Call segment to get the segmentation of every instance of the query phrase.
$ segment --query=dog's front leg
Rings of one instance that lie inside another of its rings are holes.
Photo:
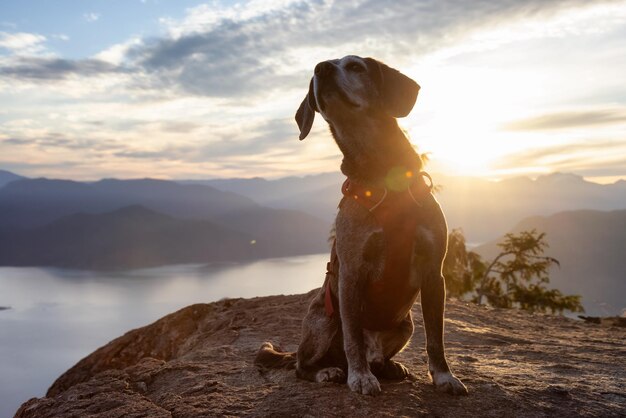
[[[443,277],[439,274],[434,273],[426,276],[422,286],[421,297],[422,310],[423,314],[426,337],[429,366],[429,372],[435,385],[438,390],[456,395],[463,395],[467,394],[467,390],[464,384],[456,377],[451,373],[445,357],[443,335],[444,324],[445,288],[445,283]]]
[[[339,287],[339,302],[344,341],[344,349],[348,364],[348,377],[347,382],[352,391],[364,394],[373,395],[378,394],[381,390],[379,382],[370,370],[367,360],[361,316],[361,305],[363,298],[365,281],[358,277],[359,266],[350,266],[345,263],[340,266]]]

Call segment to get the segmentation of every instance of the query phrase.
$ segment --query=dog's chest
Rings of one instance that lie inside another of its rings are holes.
[[[385,248],[380,261],[384,264],[380,273],[371,279],[367,287],[364,306],[364,313],[365,327],[374,330],[380,330],[392,328],[401,322],[406,316],[417,299],[421,285],[420,265],[431,255],[434,239],[433,235],[428,229],[418,226],[413,234],[409,234],[410,241],[403,244],[409,246],[404,253],[395,252],[396,248]],[[387,240],[384,245],[391,245]]]

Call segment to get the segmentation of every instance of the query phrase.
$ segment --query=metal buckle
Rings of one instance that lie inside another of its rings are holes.
[[[434,183],[431,177],[428,173],[424,171],[420,171],[419,175],[428,179],[429,180],[428,184],[426,184],[430,192],[431,191],[432,191],[434,184]]]

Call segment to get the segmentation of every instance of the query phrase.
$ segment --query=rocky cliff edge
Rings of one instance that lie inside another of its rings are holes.
[[[376,397],[356,395],[345,385],[319,384],[298,380],[293,370],[258,371],[252,363],[262,341],[271,341],[287,350],[295,350],[299,340],[301,321],[314,290],[307,294],[246,299],[232,299],[186,307],[147,326],[129,332],[92,353],[57,379],[44,398],[33,398],[22,405],[15,416],[19,418],[51,417],[182,417],[245,416],[448,416],[461,417],[626,416],[626,328],[600,326],[555,316],[535,315],[513,310],[490,309],[453,300],[448,302],[446,318],[447,353],[453,370],[467,385],[470,396],[454,397],[436,392],[428,380],[420,307],[415,305],[416,330],[410,345],[396,357],[416,376],[401,382],[382,382],[383,393]]]

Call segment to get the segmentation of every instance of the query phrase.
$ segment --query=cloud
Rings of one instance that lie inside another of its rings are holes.
[[[69,161],[54,163],[44,163],[36,162],[38,163],[7,161],[2,161],[0,156],[0,162],[2,162],[3,169],[16,173],[25,173],[31,177],[44,177],[51,178],[57,176],[57,178],[68,178],[63,175],[63,171],[67,172],[67,168],[83,168],[83,165],[79,162],[67,162]]]
[[[91,12],[83,14],[84,21],[85,20],[90,23],[98,21],[100,18],[100,14],[98,13]]]
[[[292,145],[297,137],[295,125],[291,119],[273,119],[268,121],[260,122],[243,123],[235,129],[229,129],[211,140],[207,141],[189,143],[169,144],[157,149],[144,149],[135,147],[117,151],[115,156],[136,159],[183,161],[190,163],[195,163],[213,160],[231,156],[244,157],[259,157],[263,155],[273,155],[287,149],[293,154]],[[183,124],[182,128],[186,128],[186,124]]]
[[[196,130],[202,126],[200,124],[196,123],[181,121],[179,122],[172,121],[168,122],[161,122],[159,125],[160,130],[171,133],[178,133],[185,134],[190,133]]]
[[[134,47],[138,47],[143,44],[141,38],[132,38],[122,43],[113,45],[95,55],[94,58],[108,62],[115,65],[122,65],[130,49]]]
[[[573,172],[587,176],[600,176],[623,175],[626,164],[626,143],[622,140],[597,140],[581,142],[569,143],[531,149],[510,155],[501,159],[493,167],[497,169],[509,169],[513,167],[531,168],[542,167],[549,167],[553,171]]]
[[[342,2],[323,0],[278,0],[267,2],[253,0],[244,4],[225,7],[203,5],[190,9],[182,20],[163,19],[169,34],[159,38],[134,39],[108,48],[90,60],[69,61],[61,59],[28,63],[0,65],[0,74],[17,78],[54,80],[63,78],[70,73],[80,76],[91,76],[120,70],[97,61],[104,61],[135,73],[135,88],[139,90],[222,98],[240,98],[265,96],[275,91],[284,91],[302,86],[317,61],[354,53],[361,55],[373,55],[394,65],[400,66],[476,32],[516,19],[530,19],[587,4],[584,0],[507,0],[498,2],[482,0],[469,3],[452,1],[428,2],[401,0],[386,3],[382,14],[380,2],[373,0]],[[94,12],[83,15],[86,20],[95,22],[100,16]]]
[[[151,76],[154,87],[165,87],[183,91],[190,94],[217,97],[243,96],[258,92],[264,87],[268,90],[272,88],[279,88],[287,82],[284,76],[279,75],[272,66],[263,63],[263,58],[270,55],[271,44],[281,40],[260,39],[259,35],[250,30],[247,24],[239,22],[222,22],[217,29],[207,33],[187,35],[176,39],[164,39],[152,42],[144,47],[134,49],[131,53],[138,60],[138,66]],[[278,23],[267,23],[271,25]]]
[[[36,120],[30,127],[4,125],[0,131],[5,137],[0,154],[17,155],[15,149],[27,150],[43,159],[85,159],[83,172],[108,171],[118,174],[132,169],[138,173],[158,169],[172,173],[193,171],[213,175],[264,175],[295,170],[329,170],[339,158],[332,140],[297,142],[297,129],[291,117],[304,93],[315,62],[352,53],[377,57],[395,67],[425,74],[455,67],[459,80],[480,83],[462,71],[468,68],[480,73],[482,65],[515,70],[511,56],[521,61],[536,57],[515,44],[532,37],[537,43],[552,35],[571,44],[590,39],[570,38],[552,24],[554,15],[565,19],[565,25],[580,27],[567,19],[569,14],[590,10],[586,0],[421,1],[403,0],[382,3],[374,0],[335,1],[327,0],[256,0],[221,7],[217,1],[190,9],[182,19],[162,19],[164,29],[158,37],[135,37],[104,49],[87,59],[68,59],[51,56],[0,56],[0,94],[12,107],[1,116],[9,122],[23,119]],[[622,122],[624,113],[617,109],[587,109],[550,113],[512,122],[501,129],[516,131],[534,131]],[[574,166],[572,159],[595,151],[580,144],[569,149],[556,146],[510,156],[508,165],[558,164]],[[526,24],[539,26],[543,31],[529,34],[518,29]],[[586,165],[607,162],[595,153]],[[427,110],[418,117],[439,123]],[[486,51],[493,51],[495,60],[483,59]],[[529,104],[523,109],[547,109],[549,104],[541,107]],[[65,133],[59,137],[49,136],[46,130]],[[535,141],[542,133],[521,136]],[[315,129],[321,133],[323,122],[320,118]],[[604,43],[597,53],[608,53]],[[624,49],[618,43],[609,52]],[[503,49],[509,52],[499,61]],[[442,79],[451,80],[450,72]],[[471,135],[473,125],[465,130]],[[59,113],[55,120],[48,115]]]
[[[8,49],[14,53],[27,54],[35,54],[45,49],[43,44],[46,40],[46,37],[38,34],[21,32],[10,33],[6,32],[0,32],[0,48]]]
[[[59,149],[74,151],[93,151],[98,152],[118,149],[124,145],[112,140],[105,140],[98,138],[91,137],[81,138],[72,138],[57,132],[50,132],[43,135],[30,138],[28,137],[9,137],[0,139],[0,144],[5,144],[17,146],[25,146],[34,147],[42,150]]]
[[[82,129],[80,121],[66,131],[46,129],[40,126],[34,126],[27,130],[19,129],[13,132],[0,133],[0,165],[6,167],[22,167],[18,172],[29,175],[60,176],[66,178],[96,178],[100,176],[140,176],[187,178],[204,178],[217,174],[229,176],[241,175],[250,176],[302,173],[303,167],[313,167],[313,171],[328,170],[328,162],[324,153],[307,153],[306,149],[309,144],[314,149],[319,150],[319,142],[309,141],[306,145],[297,141],[297,128],[291,118],[267,121],[260,118],[230,126],[205,126],[171,121],[153,122],[138,121],[134,128],[123,131],[111,130],[110,121],[103,127],[98,120],[90,119],[83,123],[92,129]],[[11,155],[29,155],[28,164],[24,168]],[[157,137],[158,141],[144,141],[145,137]],[[63,162],[68,162],[66,171],[61,170]],[[169,135],[163,135],[169,129]]]
[[[15,79],[38,81],[62,80],[72,76],[78,76],[87,77],[96,76],[108,73],[114,73],[127,72],[128,70],[98,59],[72,60],[57,58],[20,57],[0,65],[0,77],[5,77]]]
[[[622,109],[599,109],[595,110],[576,110],[563,112],[551,113],[511,122],[503,126],[503,130],[514,131],[524,131],[547,130],[576,128],[588,126],[613,124],[626,122],[626,111]]]
[[[68,35],[64,34],[56,34],[52,35],[53,38],[58,40],[65,41],[69,41],[70,39],[70,37]]]
[[[340,2],[309,0],[305,1],[277,2],[278,6],[254,7],[241,10],[236,6],[224,9],[205,6],[190,9],[184,20],[165,20],[171,31],[168,38],[145,40],[144,45],[129,50],[129,58],[150,77],[152,88],[178,89],[189,94],[217,97],[248,96],[267,93],[268,89],[277,88],[286,89],[302,84],[317,61],[351,53],[374,55],[384,60],[394,58],[393,65],[401,65],[403,60],[415,58],[416,54],[425,54],[453,42],[466,35],[511,19],[533,19],[538,16],[553,13],[560,9],[586,4],[583,0],[522,1],[512,0],[495,3],[491,1],[461,2],[417,2],[413,0],[400,0],[386,3],[382,14],[379,1]]]
[[[12,137],[8,138],[0,139],[0,142],[7,144],[16,145],[26,145],[31,143],[32,141],[28,139],[22,138],[13,138]]]

